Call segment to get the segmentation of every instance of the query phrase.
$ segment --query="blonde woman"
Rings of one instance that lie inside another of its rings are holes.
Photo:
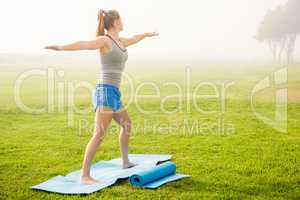
[[[116,10],[107,10],[109,11],[100,10],[98,14],[98,25],[95,39],[90,41],[79,41],[61,46],[57,45],[46,46],[45,48],[60,51],[91,50],[99,50],[101,61],[102,71],[99,82],[96,86],[95,91],[93,94],[93,102],[95,114],[95,127],[93,135],[86,147],[82,167],[81,182],[85,184],[94,184],[100,181],[93,178],[90,174],[90,167],[97,149],[103,140],[106,131],[112,119],[114,119],[121,127],[121,131],[119,137],[120,148],[122,156],[123,165],[123,169],[132,167],[136,164],[130,162],[128,156],[128,147],[131,128],[131,121],[127,110],[123,105],[121,99],[121,94],[119,89],[121,80],[122,73],[125,67],[125,64],[128,58],[128,53],[126,47],[137,43],[147,37],[157,36],[159,33],[152,32],[134,35],[133,37],[129,38],[120,37],[119,34],[123,29],[123,25],[122,20],[119,14]],[[107,32],[105,35],[105,29]]]

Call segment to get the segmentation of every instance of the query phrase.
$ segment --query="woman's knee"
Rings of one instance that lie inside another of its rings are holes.
[[[127,121],[121,124],[122,128],[121,135],[123,136],[130,137],[131,129],[132,125],[131,127],[131,122],[129,121]]]
[[[105,128],[101,127],[96,125],[93,135],[94,138],[100,141],[101,141],[103,140],[105,135],[105,130],[106,132]]]
[[[128,135],[130,133],[132,128],[132,124],[131,120],[127,120],[125,121],[121,124],[122,126],[123,132],[127,133]]]

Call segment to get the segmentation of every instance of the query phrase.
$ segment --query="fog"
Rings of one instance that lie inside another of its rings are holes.
[[[173,1],[169,0],[136,1],[132,0],[124,1],[119,0],[107,1],[91,0],[87,1],[79,0],[75,1],[63,0],[47,0],[41,1],[31,0],[23,1],[12,0],[1,2],[0,11],[0,22],[1,26],[0,53],[55,53],[42,49],[45,45],[54,44],[63,44],[79,40],[94,39],[97,22],[97,9],[117,9],[120,13],[124,23],[124,31],[119,34],[124,37],[144,32],[157,31],[160,35],[153,38],[148,38],[136,45],[128,48],[131,62],[140,61],[175,61],[188,62],[198,60],[254,60],[271,58],[271,54],[265,45],[256,41],[255,36],[260,22],[269,9],[286,2],[285,0],[198,0]],[[299,40],[298,43],[295,56],[299,55]]]

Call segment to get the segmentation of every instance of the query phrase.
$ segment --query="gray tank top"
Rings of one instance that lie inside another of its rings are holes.
[[[121,77],[125,67],[125,63],[128,59],[128,54],[127,49],[122,49],[112,37],[107,34],[106,34],[112,41],[112,49],[109,53],[103,54],[100,53],[102,69],[100,75],[99,83],[110,84],[111,84],[119,88],[121,80]]]

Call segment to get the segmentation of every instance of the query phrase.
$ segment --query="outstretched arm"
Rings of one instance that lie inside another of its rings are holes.
[[[133,36],[129,38],[125,38],[121,37],[120,39],[125,47],[135,44],[147,37],[151,37],[156,36],[159,34],[155,32],[147,32],[149,33],[138,34]]]
[[[92,50],[99,49],[103,47],[104,47],[106,41],[105,37],[101,36],[100,36],[95,39],[96,40],[84,41],[79,41],[72,43],[64,45],[58,46],[60,45],[54,45],[46,46],[45,49],[50,49],[60,51],[68,51],[85,50]]]

